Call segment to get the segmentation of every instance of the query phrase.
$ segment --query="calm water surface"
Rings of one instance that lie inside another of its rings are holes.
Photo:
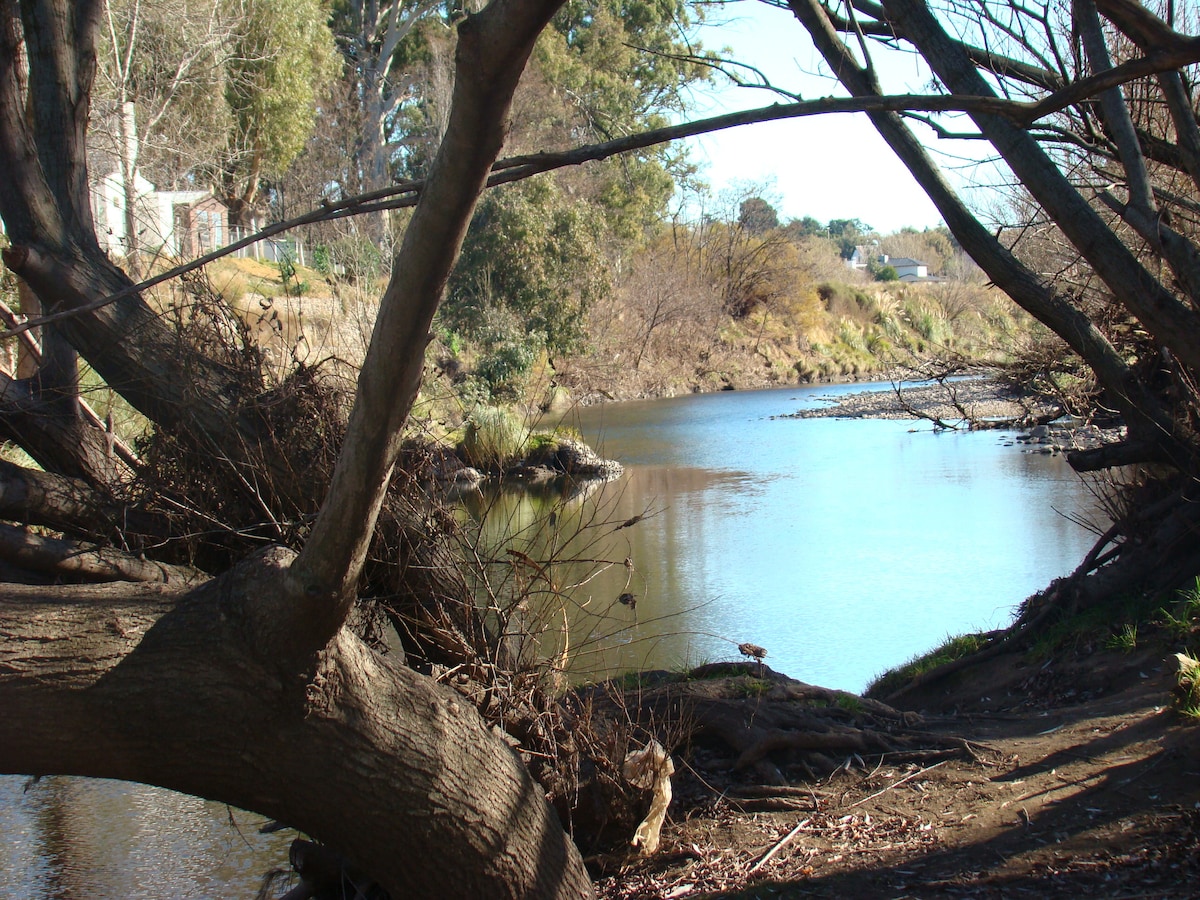
[[[603,406],[582,411],[584,437],[627,465],[626,477],[601,489],[618,522],[650,508],[654,513],[634,527],[617,532],[609,557],[629,556],[637,569],[629,589],[640,597],[634,615],[622,606],[613,611],[626,616],[625,650],[602,660],[604,668],[619,669],[641,664],[669,667],[737,657],[736,644],[747,640],[768,648],[770,665],[804,681],[860,692],[876,674],[936,645],[949,634],[1004,626],[1021,600],[1076,567],[1095,537],[1077,521],[1103,522],[1090,490],[1061,458],[1024,452],[1008,432],[935,433],[929,425],[905,421],[771,418],[823,403],[830,387],[728,393]],[[592,605],[603,608],[612,592],[625,590],[628,572],[612,570],[589,584]],[[877,386],[836,389],[843,393]]]
[[[545,623],[547,645],[562,651],[578,676],[604,674],[639,666],[674,667],[737,657],[736,643],[747,640],[767,647],[771,666],[805,681],[857,691],[880,672],[958,632],[1001,626],[1024,597],[1074,568],[1093,539],[1074,519],[1098,519],[1090,492],[1060,459],[1021,452],[1009,436],[992,432],[939,434],[910,422],[773,418],[821,402],[834,388],[793,388],[608,405],[580,412],[584,438],[628,467],[624,477],[573,499],[523,494],[492,497],[487,516],[476,507],[483,546],[497,558],[496,580],[536,576],[505,552],[512,546],[539,561],[574,553],[600,562],[544,567],[546,578],[562,589],[529,613]],[[3,777],[0,781],[0,898],[158,898],[252,897],[265,871],[285,864],[290,835],[259,836],[260,818],[206,802],[156,789],[97,780],[51,777],[24,791],[25,778]],[[635,609],[617,602],[622,593],[637,594]],[[616,525],[643,513],[639,524],[615,530]]]

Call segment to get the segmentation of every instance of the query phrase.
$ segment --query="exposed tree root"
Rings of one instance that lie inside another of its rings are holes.
[[[922,730],[920,717],[856,695],[798,682],[758,664],[715,664],[681,675],[664,672],[645,673],[636,687],[622,688],[610,682],[579,692],[576,733],[593,768],[580,790],[581,803],[573,811],[577,839],[597,835],[607,826],[627,827],[645,800],[638,791],[622,790],[609,765],[597,759],[607,753],[612,760],[654,738],[677,754],[703,796],[691,796],[694,802],[717,795],[735,798],[741,808],[811,810],[818,801],[817,792],[807,785],[846,766],[868,766],[883,759],[928,764],[951,757],[979,758],[982,748],[955,737]]]

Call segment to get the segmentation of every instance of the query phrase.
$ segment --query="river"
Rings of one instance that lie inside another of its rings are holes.
[[[768,649],[767,664],[800,680],[859,692],[873,676],[959,632],[1003,626],[1021,600],[1079,563],[1094,537],[1079,521],[1102,521],[1091,492],[1060,458],[1025,452],[1008,434],[996,432],[935,433],[928,425],[899,421],[776,418],[855,387],[732,392],[582,409],[573,420],[588,442],[626,464],[626,475],[569,501],[555,495],[503,494],[489,498],[486,517],[475,507],[481,552],[495,560],[493,582],[520,580],[537,588],[546,641],[578,677],[603,675],[639,666],[673,668],[738,657],[737,643],[748,640]],[[0,782],[0,898],[252,897],[267,870],[285,864],[289,834],[260,836],[257,817],[161,790],[96,780],[49,777],[25,790],[25,778],[1,777]],[[515,547],[537,566],[506,553],[513,530],[518,532]],[[598,561],[572,565],[564,560],[573,554]]]

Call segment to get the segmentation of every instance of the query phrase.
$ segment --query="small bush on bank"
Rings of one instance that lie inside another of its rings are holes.
[[[482,470],[498,471],[524,456],[529,438],[528,430],[512,411],[494,406],[481,406],[471,413],[467,422],[462,445],[462,451],[469,464]]]

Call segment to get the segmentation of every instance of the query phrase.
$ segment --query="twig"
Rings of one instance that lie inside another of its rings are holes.
[[[872,794],[846,806],[847,809],[857,807],[890,791],[902,784],[914,778],[924,774],[944,764],[949,760],[942,760],[920,770],[910,773],[892,784]]]
[[[801,831],[808,825],[811,820],[810,818],[806,818],[801,821],[772,847],[765,855],[748,870],[748,874],[753,874],[768,862],[788,843]]]

